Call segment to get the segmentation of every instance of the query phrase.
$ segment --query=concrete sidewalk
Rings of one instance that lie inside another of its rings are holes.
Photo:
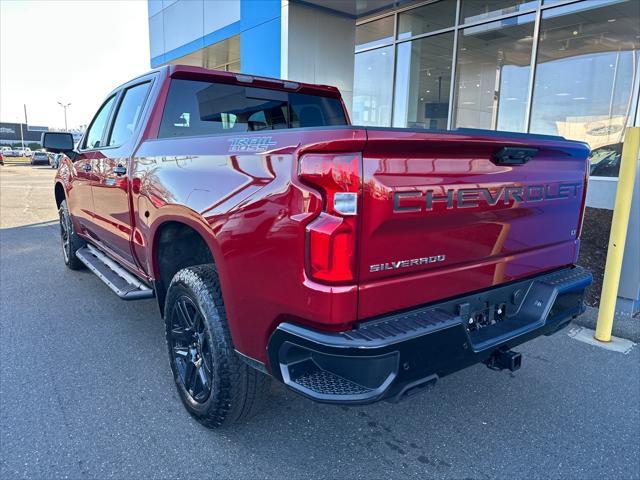
[[[640,318],[636,318],[626,315],[616,315],[614,319],[612,334],[614,336],[630,340],[636,343],[640,343]],[[594,330],[595,330],[598,314],[598,309],[596,308],[587,306],[585,313],[581,315],[573,321],[574,324]]]

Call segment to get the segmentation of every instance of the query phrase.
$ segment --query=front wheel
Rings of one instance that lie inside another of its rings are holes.
[[[86,244],[74,231],[67,205],[66,199],[60,203],[59,211],[60,235],[64,261],[66,266],[73,270],[79,270],[85,267],[83,264],[76,255],[76,251]]]
[[[226,315],[216,268],[209,264],[185,268],[176,273],[168,289],[164,312],[165,328],[171,368],[181,400],[191,415],[204,425],[210,428],[231,424],[251,416],[257,411],[268,394],[270,380],[268,376],[250,367],[241,360],[235,351],[227,324]]]

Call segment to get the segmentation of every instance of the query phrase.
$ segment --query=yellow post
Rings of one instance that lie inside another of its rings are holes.
[[[595,339],[604,342],[610,342],[621,271],[630,213],[640,148],[640,127],[631,127],[626,130],[622,154],[614,209],[611,228],[598,316],[595,335]]]

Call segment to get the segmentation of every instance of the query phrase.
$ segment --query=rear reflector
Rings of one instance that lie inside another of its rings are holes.
[[[355,215],[357,212],[357,193],[346,192],[348,193],[334,193],[334,210],[339,213],[343,215]]]

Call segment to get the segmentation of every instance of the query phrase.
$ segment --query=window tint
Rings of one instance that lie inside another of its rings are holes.
[[[172,80],[164,111],[159,133],[160,138],[166,137],[208,135],[222,133],[236,133],[278,129],[338,125],[346,125],[346,119],[341,103],[337,98],[326,97],[244,86],[188,80]]]
[[[107,100],[100,109],[94,118],[85,136],[83,143],[83,148],[86,149],[98,148],[102,139],[103,133],[111,111],[115,99],[115,95]]]
[[[139,119],[149,87],[150,83],[147,82],[127,89],[119,106],[115,119],[108,144],[110,146],[122,145],[125,142],[132,136],[136,125]]]
[[[449,96],[451,77],[451,62],[453,54],[454,32],[450,32],[398,44],[396,57],[397,59],[393,126],[398,127],[424,128],[431,129],[446,129],[447,125],[449,106]]]
[[[458,54],[456,72],[454,125],[459,128],[473,128],[507,130],[518,132],[526,132],[526,114],[531,57],[535,15],[529,14],[517,17],[517,21],[506,22],[498,21],[459,30],[457,46]]]
[[[456,0],[444,0],[430,4],[404,12],[400,13],[399,17],[398,34],[399,39],[409,38],[413,36],[434,31],[453,26],[455,22],[457,4]]]
[[[395,17],[392,15],[374,21],[359,25],[356,28],[355,46],[357,51],[374,47],[390,43],[393,39],[394,21]]]
[[[619,168],[611,155],[604,163],[604,153],[613,149],[609,147],[623,142],[625,127],[631,124],[637,107],[638,78],[640,59],[640,2],[636,0],[612,2],[581,2],[545,10],[542,14],[531,115],[531,132],[555,135],[586,142],[597,155],[592,157],[592,175],[603,176],[616,176]],[[594,159],[599,159],[598,167],[594,167]]]
[[[358,125],[389,126],[391,121],[393,74],[394,63],[392,46],[382,48],[368,51],[355,55],[355,72],[353,98],[353,124]]]

